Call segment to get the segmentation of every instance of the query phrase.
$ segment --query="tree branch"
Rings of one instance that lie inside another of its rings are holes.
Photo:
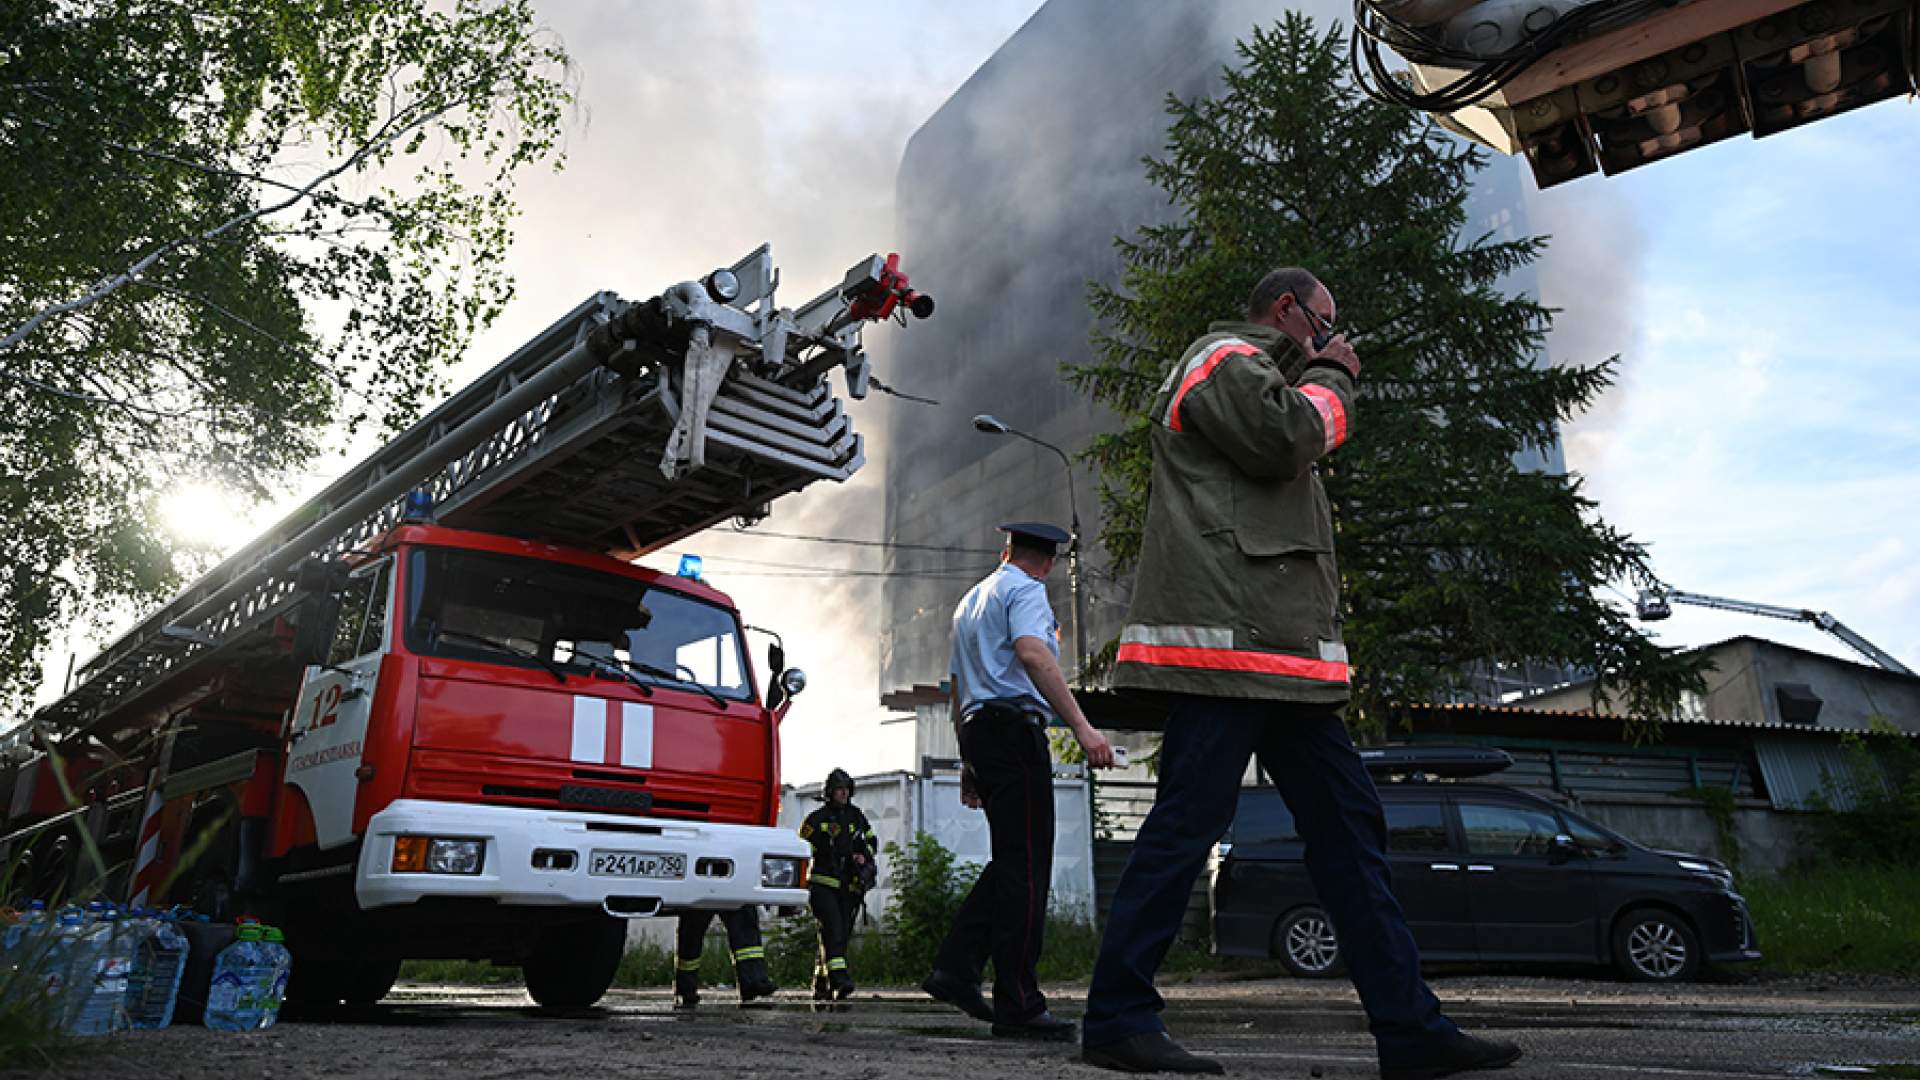
[[[317,188],[358,166],[413,132],[457,108],[461,104],[458,100],[441,102],[429,108],[423,108],[403,123],[399,122],[404,113],[396,112],[383,124],[373,140],[363,145],[334,167],[323,172],[279,202],[239,214],[196,235],[177,238],[160,246],[125,270],[78,297],[43,308],[0,340],[0,352],[11,349],[51,318],[85,309],[134,282],[164,257],[184,248],[209,242],[242,225],[288,208],[309,197]]]

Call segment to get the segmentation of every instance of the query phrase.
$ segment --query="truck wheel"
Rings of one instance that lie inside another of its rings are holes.
[[[1626,913],[1615,926],[1612,941],[1615,966],[1628,980],[1651,982],[1689,982],[1697,976],[1703,959],[1697,936],[1684,918],[1663,909],[1643,908]]]
[[[536,951],[523,962],[523,973],[530,996],[542,1007],[557,1009],[581,1009],[595,1004],[611,985],[625,951],[626,923],[609,916],[597,915],[588,921],[562,926],[541,936]]]
[[[364,955],[355,958],[341,984],[343,1001],[350,1006],[370,1006],[386,996],[392,989],[397,979],[401,963],[399,956],[385,955]]]
[[[314,949],[302,949],[294,952],[287,990],[287,1001],[303,1010],[326,1011],[336,1008],[345,996],[347,969],[343,959],[335,953]]]
[[[1343,970],[1333,927],[1325,912],[1318,907],[1308,906],[1293,910],[1277,924],[1271,950],[1294,976],[1306,978],[1323,978],[1335,976]]]

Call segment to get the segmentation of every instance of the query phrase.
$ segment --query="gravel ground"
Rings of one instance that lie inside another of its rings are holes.
[[[47,1062],[18,1063],[4,1075],[84,1078],[458,1077],[462,1079],[664,1075],[972,1080],[1001,1076],[1093,1078],[1110,1075],[1078,1064],[1071,1045],[1018,1043],[992,1038],[983,1026],[906,990],[864,991],[846,1006],[821,1013],[790,991],[773,1008],[741,1009],[716,990],[695,1014],[675,1014],[664,991],[614,992],[595,1010],[562,1016],[539,1011],[518,989],[402,986],[381,1005],[323,1021],[287,1021],[263,1032],[232,1034],[187,1028],[121,1034],[88,1042]],[[1502,1077],[1749,1077],[1874,1075],[1920,1077],[1920,984],[1898,980],[1824,978],[1734,981],[1659,989],[1585,978],[1523,975],[1442,975],[1434,987],[1461,1026],[1518,1040],[1528,1055]],[[1363,1017],[1345,985],[1289,980],[1234,981],[1207,979],[1166,988],[1169,1025],[1191,1049],[1223,1059],[1230,1074],[1282,1077],[1362,1077],[1376,1075]],[[1064,986],[1049,991],[1061,1015],[1078,1014],[1082,990]]]

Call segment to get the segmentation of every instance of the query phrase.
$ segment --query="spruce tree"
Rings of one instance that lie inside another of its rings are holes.
[[[1317,273],[1337,298],[1339,323],[1362,359],[1354,439],[1320,464],[1333,511],[1358,723],[1378,730],[1398,706],[1438,700],[1457,690],[1473,665],[1498,662],[1570,666],[1596,673],[1599,692],[1650,721],[1671,713],[1683,692],[1700,689],[1699,660],[1653,644],[1623,608],[1596,594],[1610,582],[1651,581],[1645,548],[1600,520],[1578,477],[1519,470],[1515,456],[1554,445],[1561,425],[1582,411],[1611,383],[1618,357],[1583,366],[1538,364],[1553,314],[1530,297],[1502,292],[1500,279],[1543,254],[1544,237],[1502,241],[1465,231],[1469,184],[1486,161],[1420,113],[1374,102],[1348,83],[1344,32],[1317,33],[1310,19],[1293,14],[1244,40],[1217,96],[1188,101],[1169,97],[1170,125],[1163,155],[1144,160],[1148,176],[1179,212],[1174,221],[1116,241],[1125,265],[1119,286],[1092,285],[1096,361],[1067,367],[1070,381],[1124,418],[1120,430],[1095,438],[1086,454],[1101,469],[1106,518],[1101,540],[1117,572],[1126,573],[1138,555],[1151,475],[1148,411],[1167,368],[1215,320],[1237,318],[1254,283],[1273,267],[1300,266]]]

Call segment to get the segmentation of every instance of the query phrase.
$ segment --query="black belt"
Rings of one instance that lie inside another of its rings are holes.
[[[1037,728],[1045,728],[1051,719],[1047,713],[1028,705],[1003,701],[984,701],[976,704],[962,714],[961,723],[965,724],[980,719],[1022,723]]]

